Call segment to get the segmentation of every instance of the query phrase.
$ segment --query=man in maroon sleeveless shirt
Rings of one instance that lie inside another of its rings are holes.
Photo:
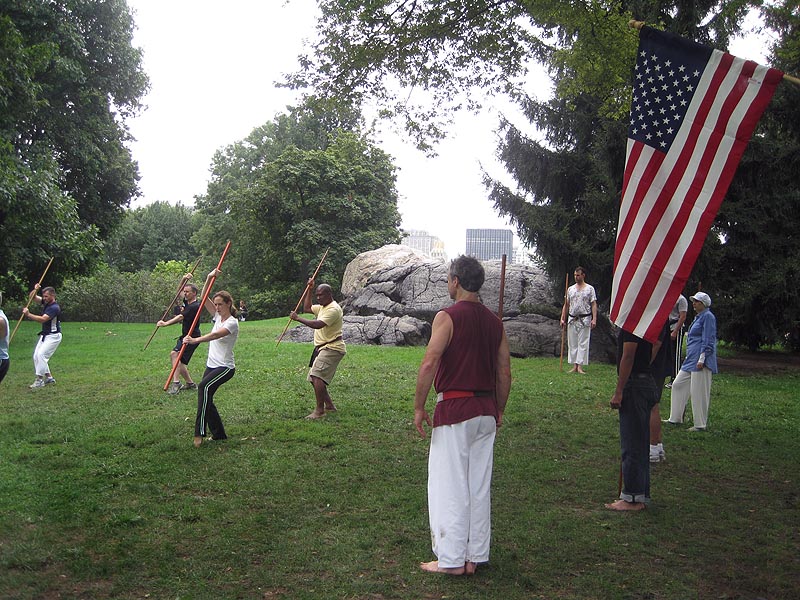
[[[474,573],[479,564],[488,562],[491,533],[490,489],[493,463],[493,447],[497,427],[501,426],[511,382],[510,357],[508,343],[501,320],[481,304],[478,293],[486,277],[482,265],[474,257],[460,256],[451,262],[448,278],[448,291],[455,304],[437,313],[433,322],[431,338],[419,370],[415,393],[415,425],[421,436],[425,437],[424,422],[433,427],[429,457],[428,502],[433,551],[438,560],[420,564],[422,570],[457,575]],[[425,406],[432,383],[437,393],[437,402],[432,423]]]

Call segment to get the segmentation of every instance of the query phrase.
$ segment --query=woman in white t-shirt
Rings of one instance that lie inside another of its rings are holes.
[[[194,437],[194,446],[199,447],[202,443],[208,428],[214,441],[227,439],[222,421],[213,400],[214,395],[218,388],[234,376],[235,368],[233,348],[238,337],[239,327],[231,294],[226,291],[219,291],[214,294],[212,299],[206,299],[205,308],[213,317],[213,327],[210,333],[195,338],[188,336],[183,340],[191,344],[209,342],[207,365],[204,375],[198,386],[198,404]],[[219,272],[215,269],[208,276],[206,283],[207,286],[211,277]]]

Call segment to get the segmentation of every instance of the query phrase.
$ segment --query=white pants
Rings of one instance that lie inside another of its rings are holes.
[[[490,493],[493,462],[493,448],[496,431],[496,420],[490,416],[480,416],[458,424],[435,427],[432,432],[429,459],[428,499],[432,548],[439,561],[439,566],[445,568],[456,568],[464,566],[466,562],[484,563],[488,561],[491,535],[491,497]]]
[[[671,402],[670,421],[674,423],[683,423],[683,414],[690,396],[691,398],[694,427],[706,428],[710,402],[710,393],[712,378],[712,371],[706,367],[699,371],[688,372],[681,369],[673,382],[671,390]]]
[[[34,366],[37,377],[43,377],[50,372],[49,364],[49,360],[52,356],[60,344],[62,339],[62,333],[54,333],[40,338],[35,348],[33,355]]]
[[[582,319],[576,319],[568,324],[567,328],[568,338],[568,364],[572,364],[589,365],[589,351],[591,331],[591,326],[582,324]]]

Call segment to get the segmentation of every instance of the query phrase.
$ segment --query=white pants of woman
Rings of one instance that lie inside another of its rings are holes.
[[[33,355],[34,366],[37,377],[43,377],[50,372],[49,361],[61,342],[62,338],[62,333],[54,333],[40,338],[35,348]]]
[[[681,370],[673,382],[671,390],[671,408],[669,421],[675,423],[683,423],[683,414],[689,398],[691,395],[692,411],[694,426],[698,428],[706,428],[710,402],[710,393],[712,378],[712,373],[710,369],[704,368],[700,371],[689,372]]]
[[[484,563],[488,561],[491,535],[491,498],[490,493],[493,462],[493,448],[496,431],[496,420],[490,416],[479,416],[458,424],[435,427],[432,432],[429,459],[428,500],[433,553],[437,556],[439,566],[445,568],[463,567],[466,562]]]

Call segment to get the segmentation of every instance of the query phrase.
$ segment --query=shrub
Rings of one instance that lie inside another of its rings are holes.
[[[155,322],[163,316],[167,303],[174,298],[180,278],[187,269],[186,264],[182,264],[180,269],[157,267],[158,274],[144,271],[133,273],[123,273],[105,265],[92,275],[67,280],[59,290],[57,295],[66,321],[127,322]],[[176,276],[173,269],[181,273]]]

